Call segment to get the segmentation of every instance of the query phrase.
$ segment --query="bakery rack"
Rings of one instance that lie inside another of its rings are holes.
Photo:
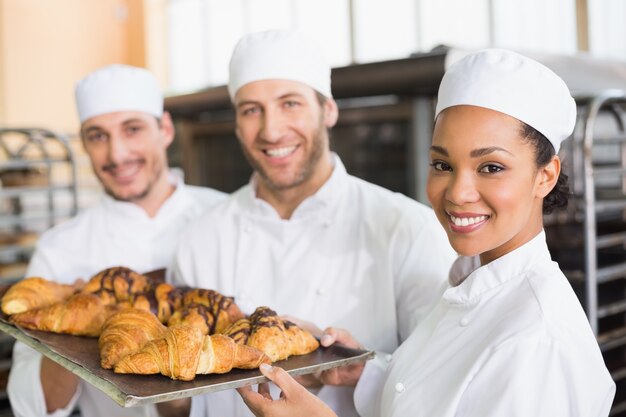
[[[76,171],[74,156],[66,138],[49,130],[38,128],[0,128],[0,286],[6,286],[24,277],[28,261],[33,252],[39,234],[63,220],[75,215],[78,209]],[[0,332],[0,416],[12,416],[6,393],[6,382],[11,364],[11,355],[13,338]]]
[[[572,194],[568,209],[547,219],[546,229],[550,248],[554,260],[558,262],[573,286],[585,308],[591,326],[596,336],[606,364],[617,386],[617,392],[610,416],[626,416],[626,92],[619,90],[608,90],[593,94],[583,94],[576,96],[578,116],[575,132],[569,140],[563,143],[561,154],[565,171],[568,175]]]

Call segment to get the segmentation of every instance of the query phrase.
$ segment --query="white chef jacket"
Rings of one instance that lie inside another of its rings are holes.
[[[174,267],[176,283],[215,289],[233,297],[244,313],[251,313],[256,307],[266,305],[283,315],[289,315],[313,322],[321,328],[333,326],[349,329],[356,339],[372,349],[391,353],[408,336],[415,325],[437,301],[445,288],[447,273],[455,256],[444,232],[431,209],[409,198],[348,175],[339,158],[334,154],[334,168],[331,177],[315,194],[302,202],[289,220],[283,220],[269,204],[255,196],[255,180],[234,193],[230,198],[214,207],[189,226],[180,242]],[[209,417],[252,416],[236,392],[231,390],[194,398],[194,402],[206,400]],[[318,395],[343,417],[356,416],[352,398],[353,388],[323,387]]]
[[[226,194],[211,189],[185,185],[172,175],[171,180],[176,182],[176,190],[165,202],[154,217],[150,218],[144,210],[135,204],[117,201],[107,196],[99,204],[84,211],[72,219],[48,230],[41,236],[28,268],[26,276],[38,276],[64,283],[71,283],[78,278],[88,279],[100,270],[114,266],[126,266],[139,272],[146,272],[171,266],[177,239],[184,226],[210,206],[225,198]],[[77,402],[83,417],[117,417],[156,416],[155,406],[122,408],[99,390],[82,380],[76,394],[68,406],[51,414],[47,414],[43,392],[40,381],[41,354],[18,341],[14,348],[12,365],[7,390],[15,417],[33,417],[49,415],[56,417],[68,416]]]
[[[428,317],[395,353],[385,375],[376,365],[384,361],[368,362],[355,393],[355,401],[361,416],[496,417],[509,416],[540,417],[604,417],[608,415],[615,392],[615,384],[606,368],[595,338],[575,293],[556,263],[552,262],[545,240],[546,235],[542,232],[527,244],[484,266],[480,266],[477,258],[458,258],[451,271],[450,281],[453,286],[446,290],[441,300]]]

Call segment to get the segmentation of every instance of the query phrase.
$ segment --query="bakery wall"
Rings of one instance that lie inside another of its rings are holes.
[[[43,1],[39,0],[0,0],[0,124],[12,126],[42,126],[73,135],[78,125],[73,98],[73,88],[75,81],[99,66],[111,63],[126,63],[150,68],[164,84],[166,79],[163,34],[163,0],[100,0],[96,1],[74,0]],[[153,43],[148,46],[147,39]]]

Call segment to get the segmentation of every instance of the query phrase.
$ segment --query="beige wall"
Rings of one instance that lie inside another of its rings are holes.
[[[73,87],[75,82],[91,70],[108,63],[124,63],[146,67],[148,51],[150,49],[150,62],[157,67],[157,77],[164,78],[164,64],[165,48],[147,48],[146,10],[150,12],[149,29],[152,33],[163,34],[163,27],[154,27],[164,23],[159,18],[163,13],[163,0],[0,0],[0,125],[40,126],[68,133],[76,132],[78,123],[73,100]]]
[[[168,43],[167,34],[166,8],[168,0],[143,0],[144,34],[145,38],[144,49],[145,66],[150,69],[161,82],[163,89],[167,89],[168,72],[167,47]]]
[[[4,116],[6,111],[5,108],[5,92],[4,85],[6,84],[5,77],[5,70],[4,43],[3,39],[4,35],[4,29],[3,31],[5,17],[4,16],[5,0],[0,0],[0,126],[5,122]]]

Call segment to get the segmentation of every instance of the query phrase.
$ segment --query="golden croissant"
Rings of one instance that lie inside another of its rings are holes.
[[[162,323],[167,323],[171,317],[175,310],[179,309],[182,305],[183,291],[167,283],[159,283],[153,290],[149,290],[145,292],[132,295],[130,304],[135,308],[141,309],[146,311],[150,311],[156,315]]]
[[[182,309],[174,313],[168,324],[173,325],[183,323],[199,326],[206,334],[211,334],[220,333],[233,322],[245,316],[235,303],[233,298],[225,296],[216,291],[207,289],[189,289],[184,292]],[[203,305],[205,308],[198,307]]]
[[[122,358],[144,346],[148,341],[163,337],[167,329],[153,313],[142,310],[131,308],[126,308],[110,316],[104,324],[98,342],[102,368],[110,369]]]
[[[65,300],[49,306],[12,315],[9,320],[22,328],[83,336],[98,336],[105,321],[112,314],[117,311],[118,307],[105,305],[99,297],[93,294],[83,293],[78,293]]]
[[[133,295],[150,291],[153,287],[153,281],[147,277],[132,270],[126,267],[112,267],[101,271],[95,275],[88,281],[83,290],[84,292],[93,293],[102,298],[105,304],[124,303],[129,303]]]
[[[213,334],[220,333],[232,323],[238,319],[244,316],[236,306],[230,309],[237,312],[233,315],[226,310],[219,310],[216,315],[211,307],[206,306],[202,304],[197,304],[193,303],[174,312],[168,322],[168,326],[180,324],[190,325],[199,328],[203,334]]]
[[[203,335],[199,329],[191,326],[179,325],[168,328],[164,338],[149,341],[140,350],[121,359],[114,367],[115,373],[154,374],[160,373],[173,379],[187,381],[194,379],[196,374],[225,373],[234,368],[251,369],[257,368],[263,363],[269,363],[269,359],[263,352],[251,347],[237,344],[230,338],[224,335]]]
[[[249,319],[240,319],[227,328],[224,333],[240,343],[256,348],[262,351],[274,362],[285,359],[293,355],[301,355],[310,353],[319,347],[319,343],[311,333],[291,322],[282,319],[272,310],[267,307],[258,307]]]
[[[226,328],[222,333],[230,337],[237,343],[246,345],[249,337],[252,331],[252,324],[248,318],[243,318],[236,321]]]
[[[11,286],[2,298],[1,308],[5,314],[10,315],[20,313],[29,310],[48,306],[57,302],[64,300],[74,293],[77,288],[73,285],[66,285],[47,280],[39,277],[30,277],[22,280]]]

